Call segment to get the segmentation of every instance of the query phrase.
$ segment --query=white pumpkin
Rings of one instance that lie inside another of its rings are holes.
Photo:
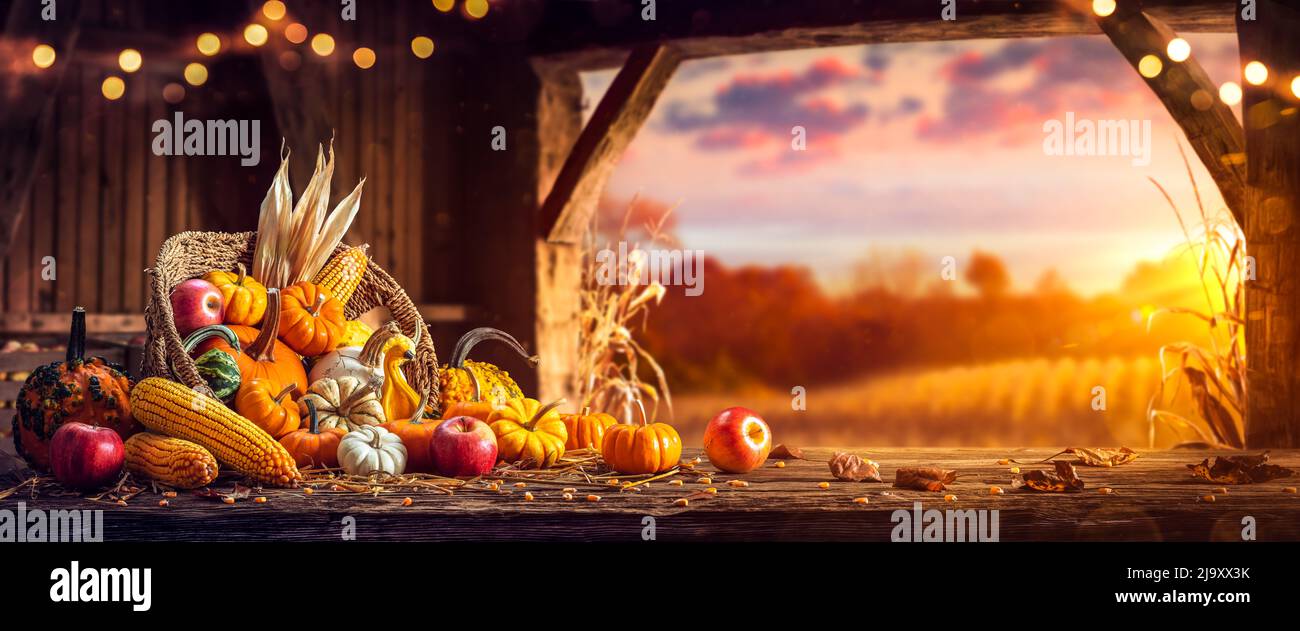
[[[301,414],[306,418],[309,414],[307,403],[309,399],[317,409],[319,429],[339,428],[348,432],[367,426],[380,425],[387,420],[377,389],[373,384],[363,382],[355,377],[345,376],[338,379],[326,378],[313,382],[304,396],[299,400],[298,404]]]
[[[399,475],[404,471],[407,459],[407,451],[399,436],[381,427],[375,426],[366,426],[344,435],[338,448],[337,455],[341,467],[347,474],[358,475],[386,474]]]
[[[382,383],[384,374],[383,365],[384,350],[395,335],[401,335],[397,322],[390,322],[370,336],[363,347],[352,346],[339,348],[318,358],[313,362],[309,375],[309,382],[314,383],[325,378],[338,379],[348,376],[354,377],[364,382]]]

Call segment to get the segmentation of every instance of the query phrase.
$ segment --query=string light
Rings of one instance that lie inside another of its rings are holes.
[[[134,49],[123,49],[119,55],[118,62],[121,69],[128,73],[133,73],[140,69],[142,62],[142,56],[140,52]]]
[[[1244,76],[1246,81],[1253,85],[1261,85],[1268,79],[1268,69],[1264,64],[1258,61],[1251,61],[1244,67]]]
[[[1292,81],[1290,85],[1293,95],[1300,99],[1300,75],[1297,75]]]
[[[464,11],[470,18],[477,19],[483,18],[488,13],[489,7],[489,3],[485,0],[466,0],[463,6]]]
[[[187,83],[194,86],[201,86],[208,80],[208,72],[205,65],[195,62],[187,65],[183,71],[183,75]]]
[[[327,34],[321,33],[313,36],[311,43],[311,47],[316,54],[322,57],[328,56],[334,51],[335,45],[333,37]]]
[[[1226,82],[1220,86],[1219,93],[1220,99],[1226,104],[1230,106],[1235,105],[1241,101],[1242,97],[1242,90],[1240,86],[1234,82]]]
[[[34,47],[32,54],[33,63],[39,68],[44,69],[52,66],[56,58],[56,51],[50,46],[46,44],[40,44]]]
[[[273,21],[277,21],[283,18],[286,14],[286,5],[280,0],[269,0],[263,4],[262,13],[269,19]]]
[[[1116,4],[1114,0],[1093,0],[1092,5],[1093,12],[1100,17],[1108,17],[1116,10]]]
[[[216,35],[209,32],[205,32],[198,36],[196,42],[196,46],[199,52],[206,56],[212,56],[217,54],[221,48],[221,39]]]
[[[260,24],[249,24],[244,31],[244,38],[251,46],[259,47],[266,43],[268,36],[268,32],[266,28]]]
[[[1174,38],[1169,43],[1166,51],[1169,59],[1175,62],[1182,62],[1189,58],[1191,53],[1191,48],[1189,43],[1185,40],[1181,38]]]
[[[109,76],[102,81],[101,90],[104,97],[109,100],[117,100],[121,98],[125,91],[125,83],[120,77],[114,76]]]
[[[1152,79],[1158,76],[1162,70],[1163,64],[1157,56],[1148,54],[1139,60],[1138,67],[1139,72],[1144,78]]]
[[[352,57],[355,64],[362,69],[369,69],[375,64],[376,58],[375,52],[371,49],[367,47],[360,47],[355,50]]]
[[[433,40],[425,36],[417,36],[411,40],[411,49],[414,55],[421,59],[425,59],[429,57],[433,54],[435,46]]]
[[[307,40],[308,32],[306,28],[303,24],[295,22],[290,24],[285,28],[284,35],[289,42],[296,44],[300,44]]]
[[[451,11],[454,7],[454,0],[432,0],[433,6],[438,10],[445,13]]]
[[[164,101],[170,104],[176,104],[183,100],[185,96],[185,88],[177,83],[173,82],[167,84],[163,89],[162,94]]]

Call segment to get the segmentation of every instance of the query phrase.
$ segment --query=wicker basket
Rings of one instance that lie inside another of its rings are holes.
[[[239,262],[250,268],[257,236],[254,232],[234,233],[187,231],[171,237],[163,243],[151,274],[151,291],[145,311],[147,329],[143,367],[144,376],[158,376],[172,379],[208,394],[212,393],[197,371],[194,361],[184,352],[181,338],[174,324],[170,300],[171,289],[184,281],[201,276],[212,270],[233,270]],[[388,274],[371,260],[363,280],[345,307],[346,318],[353,319],[378,306],[387,307],[405,335],[413,337],[419,329],[416,359],[402,366],[408,379],[417,392],[429,391],[429,400],[436,409],[439,398],[438,361],[431,336],[420,314],[406,293]],[[340,245],[336,253],[348,246]]]

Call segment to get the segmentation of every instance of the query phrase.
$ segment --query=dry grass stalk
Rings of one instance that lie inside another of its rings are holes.
[[[651,418],[656,417],[660,400],[665,402],[671,418],[672,402],[665,374],[655,359],[635,340],[632,332],[638,325],[644,329],[651,306],[659,304],[667,290],[655,279],[644,285],[639,282],[642,269],[646,264],[646,253],[639,243],[629,244],[626,269],[618,269],[621,282],[617,284],[603,284],[598,280],[597,237],[596,223],[594,218],[584,243],[583,286],[580,295],[580,344],[577,368],[570,390],[578,395],[579,409],[585,407],[609,413],[624,422],[634,422],[633,407],[637,399],[651,402]],[[661,229],[672,210],[644,226],[651,243],[667,243],[669,239]],[[617,236],[619,242],[626,242],[628,235],[627,223],[637,202],[635,197],[629,204]],[[654,375],[657,386],[643,381],[640,376],[643,363]],[[605,242],[604,249],[615,250],[613,243]]]
[[[1207,213],[1189,163],[1180,143],[1179,147],[1195,197],[1201,223],[1195,234],[1189,229],[1182,214],[1166,190],[1155,180],[1151,179],[1173,210],[1184,233],[1186,250],[1196,258],[1199,279],[1206,305],[1204,310],[1177,308],[1158,309],[1148,317],[1148,330],[1157,315],[1171,314],[1195,317],[1206,324],[1209,342],[1209,348],[1187,342],[1167,344],[1159,349],[1161,372],[1159,388],[1148,404],[1149,446],[1154,446],[1157,426],[1166,426],[1178,434],[1192,433],[1202,442],[1218,447],[1241,448],[1245,446],[1244,416],[1247,405],[1245,339],[1245,283],[1248,274],[1244,234],[1225,208],[1212,216]],[[1175,396],[1183,384],[1188,387],[1199,417],[1192,418],[1164,409],[1167,388],[1172,384]]]

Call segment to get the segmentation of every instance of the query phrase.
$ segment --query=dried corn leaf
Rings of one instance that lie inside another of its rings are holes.
[[[874,462],[849,453],[836,453],[829,462],[829,467],[832,474],[837,479],[856,482],[863,481],[882,482],[878,469],[878,465]]]
[[[1261,454],[1221,457],[1216,457],[1213,465],[1207,458],[1198,464],[1186,465],[1194,477],[1219,484],[1252,484],[1292,476],[1295,472],[1288,468],[1267,463],[1268,451]]]
[[[941,469],[936,467],[905,467],[896,470],[895,487],[934,492],[940,492],[946,490],[946,485],[955,481],[958,476],[957,471]]]
[[[806,459],[801,449],[797,447],[791,447],[784,444],[778,444],[769,452],[768,459]]]
[[[1075,492],[1082,491],[1085,486],[1084,482],[1078,478],[1073,464],[1066,461],[1055,461],[1055,474],[1042,470],[1029,471],[1022,476],[1014,476],[1012,482],[1013,488],[1023,488],[1034,491],[1045,492]]]
[[[1215,434],[1219,441],[1239,448],[1244,446],[1241,439],[1241,431],[1232,415],[1224,405],[1210,392],[1207,373],[1189,366],[1183,366],[1183,372],[1190,386],[1192,396],[1196,403],[1203,418]]]
[[[1113,467],[1128,463],[1138,458],[1139,454],[1135,451],[1127,447],[1111,448],[1088,448],[1070,447],[1041,461],[1047,462],[1060,455],[1067,454],[1075,455],[1078,459],[1075,464],[1097,467]]]

